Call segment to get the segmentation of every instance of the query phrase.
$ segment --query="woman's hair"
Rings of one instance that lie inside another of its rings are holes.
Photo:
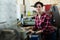
[[[43,7],[43,3],[38,1],[38,2],[35,3],[34,7],[38,6],[36,5],[39,4]]]

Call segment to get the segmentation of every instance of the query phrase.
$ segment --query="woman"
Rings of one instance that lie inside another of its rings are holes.
[[[44,38],[44,40],[56,40],[56,34],[54,26],[51,24],[51,20],[52,16],[50,16],[45,12],[42,11],[43,7],[43,3],[39,2],[36,2],[34,6],[36,8],[37,12],[35,16],[35,27],[32,29],[35,31],[31,31],[32,33],[37,30],[36,34],[37,33],[41,33],[42,31]]]

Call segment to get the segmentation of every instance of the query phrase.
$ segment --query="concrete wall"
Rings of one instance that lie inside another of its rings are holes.
[[[16,0],[0,0],[0,29],[3,28],[7,28],[11,27],[12,28],[17,26],[16,24],[17,20],[16,22],[17,17],[16,14],[17,16],[16,9]]]

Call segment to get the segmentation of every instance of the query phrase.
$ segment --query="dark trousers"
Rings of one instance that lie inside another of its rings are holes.
[[[45,35],[44,36],[44,40],[56,40],[56,30],[55,32],[49,33]]]

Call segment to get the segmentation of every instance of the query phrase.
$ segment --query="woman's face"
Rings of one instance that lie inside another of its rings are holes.
[[[43,7],[39,4],[36,5],[37,12],[41,12]]]

